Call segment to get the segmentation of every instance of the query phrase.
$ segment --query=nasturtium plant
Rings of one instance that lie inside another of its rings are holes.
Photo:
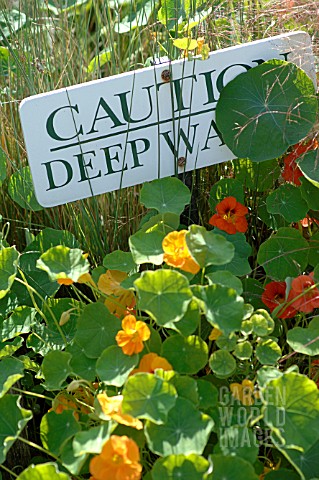
[[[313,82],[305,72],[292,63],[281,60],[274,59],[263,63],[239,75],[227,84],[222,91],[216,109],[216,122],[226,144],[237,157],[243,158],[247,157],[254,161],[261,161],[270,160],[280,156],[292,145],[296,144],[308,134],[316,121],[317,113],[317,102]]]

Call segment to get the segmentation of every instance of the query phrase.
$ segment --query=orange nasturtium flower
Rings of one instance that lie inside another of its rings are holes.
[[[142,466],[139,462],[140,460],[140,455],[138,447],[134,440],[131,439],[126,436],[111,435],[111,437],[106,441],[100,454],[92,458],[90,462],[90,472],[92,476],[90,480],[104,480],[108,479],[117,480],[141,480]]]
[[[131,375],[141,372],[148,373],[154,373],[156,369],[161,369],[165,371],[173,370],[172,366],[165,358],[160,356],[155,353],[149,353],[144,355],[140,361],[139,367],[133,370],[132,369]]]
[[[118,317],[129,314],[134,307],[136,303],[134,292],[131,290],[126,289],[121,286],[121,282],[127,278],[127,273],[115,270],[107,270],[105,274],[100,275],[98,282],[98,289],[103,293],[108,296],[104,303],[110,312]]]
[[[128,414],[122,413],[122,406],[123,396],[121,395],[110,397],[109,398],[105,392],[97,395],[97,399],[105,416],[118,422],[120,424],[126,425],[139,430],[143,428],[143,423],[139,420],[135,418]]]
[[[300,312],[309,313],[314,309],[319,307],[319,291],[317,287],[315,287],[315,283],[313,279],[313,273],[307,275],[301,275],[296,278],[292,280],[290,292],[295,299],[291,306]]]
[[[211,332],[208,338],[208,339],[212,341],[216,340],[222,335],[222,331],[221,331],[218,329],[214,327]]]
[[[216,209],[217,213],[212,216],[209,221],[209,224],[213,225],[221,230],[225,231],[229,234],[234,234],[238,232],[246,232],[248,225],[245,215],[248,213],[248,209],[243,205],[237,201],[235,197],[229,196],[224,199],[219,203],[217,204]]]
[[[187,245],[185,237],[187,230],[183,230],[179,231],[174,231],[167,234],[163,240],[162,245],[164,251],[164,255],[163,259],[166,264],[172,266],[179,268],[182,270],[195,274],[200,270],[200,266],[198,264],[191,255]]]
[[[244,379],[241,384],[237,383],[232,383],[230,384],[230,388],[232,395],[244,405],[253,405],[254,403],[254,397],[257,396],[254,392],[254,383],[247,379]]]
[[[140,353],[144,347],[143,342],[149,340],[151,333],[149,327],[142,321],[137,321],[134,315],[126,315],[122,321],[122,328],[124,329],[119,331],[116,336],[116,340],[119,347],[121,347],[124,354],[128,355],[132,355],[136,353]]]

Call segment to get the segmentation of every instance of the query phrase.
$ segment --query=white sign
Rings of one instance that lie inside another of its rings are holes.
[[[37,198],[42,206],[49,207],[96,195],[160,178],[226,161],[235,157],[224,144],[215,123],[215,108],[220,92],[227,82],[252,67],[274,58],[292,61],[302,68],[316,82],[314,62],[309,35],[303,32],[294,32],[210,53],[209,59],[179,60],[155,66],[30,97],[21,101],[20,114],[27,152]]]

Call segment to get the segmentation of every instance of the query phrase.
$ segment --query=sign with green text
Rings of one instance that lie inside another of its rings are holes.
[[[20,115],[35,192],[39,203],[46,207],[58,205],[183,172],[205,167],[233,159],[234,155],[225,145],[215,122],[215,106],[222,88],[237,75],[268,60],[275,58],[295,62],[316,82],[310,36],[303,32],[295,32],[212,52],[207,60],[196,58],[190,61],[186,59],[161,64],[131,72],[30,97],[23,100],[20,107]]]

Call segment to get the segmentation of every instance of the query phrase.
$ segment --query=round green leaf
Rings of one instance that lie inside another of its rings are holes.
[[[224,350],[218,350],[213,353],[209,359],[209,365],[210,367],[217,377],[222,378],[227,378],[233,374],[237,367],[236,361],[232,355],[228,351]]]
[[[306,328],[296,327],[288,331],[287,336],[287,342],[292,349],[296,352],[312,356],[319,355],[319,329],[311,328]]]
[[[32,464],[25,469],[17,478],[17,480],[34,480],[38,479],[45,480],[70,480],[70,476],[67,474],[58,470],[57,464],[53,463],[47,463],[43,464],[38,464],[36,465]]]
[[[81,248],[79,243],[71,232],[64,230],[57,230],[50,228],[46,228],[41,231],[31,243],[26,247],[25,252],[34,251],[38,251],[44,253],[52,247],[60,245],[66,246],[70,248]]]
[[[253,352],[253,349],[249,341],[243,341],[245,342],[238,343],[235,348],[234,353],[234,354],[238,359],[243,360],[248,360],[251,356]]]
[[[23,363],[19,360],[13,357],[5,357],[0,362],[0,397],[1,399],[17,381],[24,376],[24,367]]]
[[[26,306],[21,306],[16,308],[13,312],[11,316],[4,320],[0,326],[0,340],[5,341],[13,338],[17,336],[22,334],[29,333],[33,324],[35,323],[36,309]]]
[[[231,235],[216,228],[214,228],[214,232],[219,234],[223,236],[226,240],[234,245],[235,249],[234,257],[230,262],[224,265],[216,266],[211,266],[207,268],[206,273],[210,273],[219,270],[226,270],[237,276],[241,276],[249,274],[251,272],[251,268],[247,258],[251,255],[251,246],[246,242],[246,238],[244,234],[239,232],[235,234]]]
[[[89,269],[89,262],[83,255],[82,250],[74,248],[74,249],[60,245],[58,246],[52,247],[41,255],[36,264],[36,267],[47,272],[51,281],[56,281],[68,278],[76,282],[82,274],[88,273]]]
[[[265,269],[267,275],[275,279],[284,281],[288,277],[296,277],[302,273],[308,264],[308,242],[304,239],[299,231],[292,228],[284,227],[279,229],[277,233],[263,243],[260,247],[257,256],[258,263]]]
[[[161,424],[166,422],[168,413],[175,404],[177,396],[176,390],[174,386],[168,382],[152,374],[146,373],[137,373],[129,378],[122,392],[123,396],[122,410],[136,418],[142,418],[150,420],[155,423]]]
[[[175,405],[168,413],[167,418],[164,424],[160,425],[147,421],[145,427],[145,434],[149,448],[153,452],[159,455],[163,456],[183,454],[186,455],[194,453],[201,455],[207,443],[211,431],[213,427],[213,421],[209,416],[202,413],[189,400],[182,398],[177,398]]]
[[[290,145],[297,143],[308,134],[316,121],[317,105],[314,86],[312,81],[305,72],[292,63],[280,60],[273,59],[237,76],[234,80],[230,81],[222,91],[216,107],[216,122],[226,144],[236,157],[243,158],[247,157],[255,161],[262,161],[276,158],[284,153]]]
[[[165,236],[165,233],[156,230],[146,233],[143,231],[139,231],[133,235],[129,236],[129,245],[133,259],[136,264],[151,263],[157,265],[161,265],[163,262],[163,252],[162,243]]]
[[[267,311],[263,309],[259,309],[254,312],[254,313],[250,318],[250,320],[252,324],[253,331],[256,335],[261,336],[265,336],[269,335],[273,332],[275,325],[274,321]]]
[[[236,180],[240,181],[242,185],[255,191],[262,192],[273,188],[274,183],[280,175],[280,168],[276,159],[270,160],[259,163],[254,162],[247,158],[243,159],[241,158],[233,160],[233,164]]]
[[[158,179],[148,183],[144,183],[140,193],[140,203],[148,208],[154,208],[160,213],[170,212],[171,213],[181,214],[185,207],[190,202],[191,194],[187,186],[180,180],[175,177],[165,177],[167,178]]]
[[[8,451],[22,431],[27,423],[32,417],[32,412],[21,407],[19,401],[21,396],[7,394],[0,399],[0,464],[4,463]]]
[[[85,355],[90,358],[98,358],[106,347],[116,344],[115,336],[121,328],[120,322],[117,317],[111,314],[105,305],[101,303],[93,303],[86,306],[83,311],[82,315],[78,318],[77,329],[75,340],[84,350]]]
[[[111,270],[116,270],[126,272],[128,273],[136,267],[136,265],[130,252],[124,252],[120,250],[116,250],[109,254],[104,257],[103,262],[103,266]]]
[[[167,323],[165,327],[172,329],[176,331],[182,335],[186,337],[192,334],[196,330],[198,326],[200,321],[201,315],[200,309],[198,303],[193,299],[189,304],[186,312],[184,316],[177,322],[173,322]]]
[[[197,384],[199,399],[199,403],[198,408],[201,410],[206,410],[217,405],[218,399],[218,391],[217,387],[207,380],[201,378],[197,379]]]
[[[130,356],[124,354],[119,346],[112,345],[104,350],[96,363],[96,372],[102,382],[105,382],[106,384],[121,387],[124,383],[133,369],[138,364],[138,355],[135,354]]]
[[[306,480],[319,480],[319,465],[318,461],[319,455],[319,441],[317,440],[306,452],[298,450],[289,450],[288,458],[291,462],[298,472],[303,474]],[[281,480],[277,475],[276,480]],[[295,480],[294,476],[290,480]],[[299,480],[300,476],[295,479]],[[284,479],[286,480],[286,475]],[[289,480],[291,478],[287,477]]]
[[[293,185],[289,184],[284,184],[275,190],[267,197],[266,202],[268,212],[272,214],[279,214],[283,216],[287,222],[296,222],[304,218],[309,210],[307,202],[303,198],[301,192],[299,188]]]
[[[16,247],[9,247],[0,249],[0,299],[4,297],[8,293],[13,282],[16,276],[17,271],[17,267],[19,259],[19,254],[15,248]]]
[[[212,231],[208,231],[203,227],[196,225],[191,225],[188,232],[185,237],[188,248],[192,256],[201,267],[202,268],[211,265],[223,265],[230,262],[233,259],[235,250],[233,245],[222,236],[217,234]]]
[[[258,480],[258,477],[253,467],[250,463],[243,459],[236,456],[215,454],[210,456],[213,466],[213,471],[210,477],[210,480]]]
[[[304,175],[315,187],[319,188],[319,167],[318,169],[319,150],[317,149],[308,152],[299,159],[297,163],[300,169]]]
[[[231,333],[240,329],[244,313],[244,303],[243,298],[238,296],[235,290],[216,284],[212,285],[206,286],[195,286],[193,290],[194,295],[202,302],[204,311],[207,319],[210,324],[222,331],[226,335]]]
[[[177,480],[183,479],[184,480],[203,480],[205,474],[209,468],[209,464],[208,460],[198,455],[193,454],[186,456],[182,454],[178,455],[171,455],[158,459],[155,463],[152,470],[152,476],[153,480],[162,480],[166,479]]]
[[[257,460],[257,456],[259,447],[256,437],[252,430],[242,425],[238,426],[233,425],[228,428],[224,428],[219,438],[218,446],[221,452],[226,456],[236,456],[248,461],[252,464]]]
[[[73,442],[73,448],[75,456],[80,456],[86,454],[86,453],[99,454],[101,451],[105,442],[109,439],[111,431],[113,426],[111,422],[104,422],[103,424],[96,426],[92,427],[86,431],[81,431],[75,434]]]
[[[70,365],[73,374],[83,379],[91,382],[95,380],[96,376],[95,368],[96,364],[96,359],[89,358],[85,354],[85,349],[78,344],[75,340],[71,345],[68,345],[66,351],[70,353],[72,357],[70,361]]]
[[[217,338],[215,342],[218,348],[222,350],[225,350],[230,352],[234,350],[237,342],[238,337],[233,333],[232,333],[228,335],[221,334],[218,338]]]
[[[318,209],[319,201],[319,188],[309,181],[304,177],[299,178],[301,185],[299,188],[303,198],[304,198],[308,205],[309,210],[310,209],[316,210]]]
[[[147,233],[156,230],[158,230],[166,234],[172,231],[177,230],[180,224],[180,218],[178,214],[168,212],[166,213],[156,214],[147,219],[144,217],[145,221],[140,225],[139,230],[142,230]],[[149,212],[155,212],[150,210]]]
[[[238,293],[236,294],[241,295],[243,291],[242,281],[230,272],[226,270],[223,271],[218,271],[210,273],[209,273],[205,275],[209,282],[209,284],[214,284],[214,283],[228,287],[233,289]]]
[[[264,405],[262,413],[264,422],[273,431],[273,440],[283,449],[288,453],[290,449],[295,450],[296,446],[300,449],[304,449],[304,453],[312,447],[319,439],[319,394],[317,386],[314,382],[305,376],[294,372],[289,373],[285,373],[279,377],[268,382],[265,386],[261,388],[261,398]]]
[[[64,445],[68,439],[75,435],[75,434],[81,430],[80,424],[75,420],[72,410],[63,410],[59,415],[53,411],[46,413],[42,418],[40,426],[40,435],[43,446],[49,451],[58,456],[62,452]]]
[[[274,340],[270,339],[263,339],[257,345],[255,353],[257,358],[261,364],[266,365],[271,365],[276,364],[281,357],[282,353],[280,348],[278,344]]]
[[[26,166],[19,171],[17,171],[11,175],[8,186],[8,192],[11,198],[23,208],[34,211],[39,211],[43,209],[43,208],[38,202],[35,195],[31,176],[30,167]]]
[[[184,337],[178,334],[166,338],[162,346],[162,354],[169,362],[173,366],[174,370],[181,374],[195,374],[207,364],[208,356],[208,346],[201,338],[195,335]]]
[[[72,372],[71,365],[70,367],[71,354],[66,352],[56,350],[48,353],[44,358],[42,365],[42,372],[45,379],[45,388],[49,390],[58,390],[71,372]]]
[[[137,290],[139,297],[139,308],[149,314],[156,322],[159,326],[164,326],[169,322],[176,322],[182,318],[185,314],[192,297],[192,295],[187,278],[179,272],[172,270],[164,270],[146,271],[142,273],[141,277],[135,280],[134,284]]]

